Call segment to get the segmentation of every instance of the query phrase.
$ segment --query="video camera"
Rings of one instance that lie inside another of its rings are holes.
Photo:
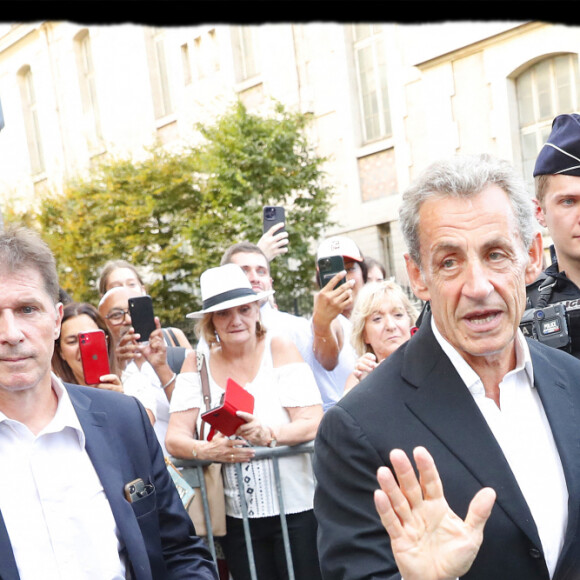
[[[552,347],[571,352],[571,339],[569,331],[569,316],[567,311],[566,302],[562,302],[542,307],[529,309],[525,311],[520,322],[520,328],[525,336],[536,340]],[[576,300],[568,302],[580,302]]]

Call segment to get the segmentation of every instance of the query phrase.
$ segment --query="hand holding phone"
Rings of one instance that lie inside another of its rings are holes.
[[[320,288],[324,288],[333,277],[340,272],[345,270],[344,260],[342,256],[321,257],[318,261],[318,277]],[[346,277],[342,277],[334,288],[336,288],[346,282]]]
[[[78,340],[85,383],[89,385],[99,384],[101,376],[110,374],[110,370],[106,337],[104,331],[99,329],[92,331],[82,332],[78,334]]]

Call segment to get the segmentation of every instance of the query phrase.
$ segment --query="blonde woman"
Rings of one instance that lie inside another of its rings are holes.
[[[354,370],[346,380],[344,394],[359,383],[363,378],[411,337],[413,327],[417,318],[417,312],[400,286],[391,280],[367,283],[360,291],[355,303],[351,317],[352,326],[351,341],[359,357]]]

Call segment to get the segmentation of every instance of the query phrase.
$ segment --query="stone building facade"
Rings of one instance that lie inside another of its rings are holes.
[[[325,169],[336,192],[331,216],[339,225],[327,234],[340,233],[351,236],[366,254],[381,260],[398,283],[407,284],[403,256],[405,249],[397,224],[400,193],[423,168],[437,158],[457,152],[488,152],[510,160],[530,182],[533,163],[556,114],[580,110],[578,59],[580,36],[578,27],[546,22],[455,22],[428,24],[370,23],[322,23],[174,26],[162,28],[130,24],[88,25],[62,21],[0,25],[0,102],[5,126],[0,132],[0,199],[12,198],[26,206],[46,190],[57,190],[76,174],[89,171],[93,160],[105,153],[140,154],[156,138],[169,146],[195,137],[192,128],[197,121],[209,121],[238,97],[254,111],[266,110],[271,98],[310,115],[309,135],[318,152],[330,159]]]

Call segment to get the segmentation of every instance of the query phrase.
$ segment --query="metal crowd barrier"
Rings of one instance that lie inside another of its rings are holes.
[[[283,541],[286,557],[289,580],[295,580],[288,530],[285,511],[282,485],[280,475],[279,458],[307,453],[310,454],[311,462],[314,449],[314,440],[293,446],[281,446],[273,448],[263,447],[256,447],[254,460],[261,459],[272,459],[275,479],[276,489],[280,510],[280,517],[282,529]],[[207,540],[212,557],[217,561],[215,543],[209,512],[208,496],[203,475],[203,467],[208,465],[212,462],[190,459],[184,460],[171,457],[172,461],[186,480],[197,492],[201,492],[205,520],[208,533]],[[250,532],[250,525],[245,497],[243,494],[241,500],[244,533],[246,542],[250,571],[252,580],[258,580],[256,569]],[[243,477],[241,463],[236,463],[235,468],[239,488],[243,490]]]

